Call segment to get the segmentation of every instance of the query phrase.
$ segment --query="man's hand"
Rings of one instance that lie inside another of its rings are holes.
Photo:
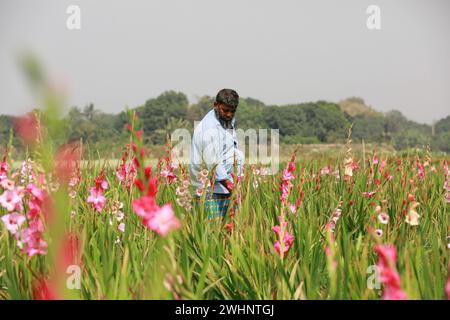
[[[234,186],[233,182],[230,180],[223,180],[219,182],[230,192],[231,194],[232,192],[232,190]]]

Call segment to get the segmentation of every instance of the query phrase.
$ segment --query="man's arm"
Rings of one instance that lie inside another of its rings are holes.
[[[232,193],[233,186],[233,182],[231,180],[227,179],[226,180],[218,181],[219,182],[231,193]]]

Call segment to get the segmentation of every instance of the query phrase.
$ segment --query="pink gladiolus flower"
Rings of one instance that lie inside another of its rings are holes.
[[[279,225],[275,225],[277,226],[272,227],[272,231],[274,231],[278,236],[280,233],[281,229]]]
[[[420,180],[423,180],[425,176],[425,170],[424,165],[418,165],[418,176]]]
[[[1,218],[7,230],[12,234],[16,234],[21,225],[26,221],[25,216],[22,215],[15,212],[2,216],[2,218]]]
[[[134,199],[132,204],[133,208],[133,209],[137,215],[143,218],[146,218],[152,216],[153,214],[158,208],[152,196],[143,196],[140,198],[135,200]]]
[[[291,180],[295,178],[293,174],[292,175],[292,171],[287,170],[289,169],[284,169],[283,174],[283,180],[286,181]]]
[[[6,179],[7,179],[7,172],[9,169],[9,167],[6,161],[6,156],[4,156],[2,162],[0,162],[0,182],[1,182]]]
[[[90,190],[90,194],[87,200],[88,203],[92,203],[93,206],[96,211],[99,212],[101,211],[106,201],[106,199],[104,195],[103,194],[102,190],[100,190],[94,187],[91,187]]]
[[[153,213],[149,219],[144,218],[144,225],[148,227],[149,229],[153,230],[163,237],[167,235],[170,231],[181,228],[181,224],[175,215],[172,208],[171,204],[166,204]]]
[[[370,192],[363,192],[362,195],[368,198],[370,198],[376,194],[376,191],[372,191]]]
[[[3,194],[0,197],[0,205],[2,205],[6,210],[10,212],[19,209],[22,211],[21,208],[22,195],[19,193],[17,189],[13,190],[5,190]]]
[[[294,236],[285,231],[283,239],[284,244],[283,255],[285,257],[291,246],[295,238]],[[278,254],[280,255],[281,251],[281,244],[279,240],[277,240],[274,245],[274,247]]]
[[[277,236],[280,236],[281,228],[279,225],[275,225],[277,226],[272,227],[272,231],[274,231]],[[283,225],[285,229],[287,225],[287,221],[286,220],[283,224]],[[280,223],[282,221],[282,217],[280,215],[279,219]]]
[[[446,202],[446,203],[450,203],[450,192],[447,192],[444,196],[444,198]]]
[[[446,180],[444,183],[444,189],[449,192],[450,192],[450,180]]]
[[[18,241],[18,245],[21,249],[25,244],[25,251],[28,256],[32,257],[37,254],[41,254],[43,255],[47,254],[47,243],[43,239],[42,234],[44,230],[43,224],[40,219],[36,219],[29,222],[29,228],[21,231],[21,232],[15,235]]]
[[[127,160],[129,156],[129,152],[125,151],[122,157],[122,162],[116,170],[117,177],[118,177],[121,184],[125,186],[129,190],[134,182],[135,177],[136,173],[136,165],[133,157],[133,160],[132,158],[129,164],[127,164]]]
[[[337,208],[336,208],[330,218],[330,219],[325,228],[331,230],[331,232],[334,232],[336,225],[336,224],[340,217],[342,213],[342,211],[339,207]]]
[[[280,198],[281,202],[284,204],[286,201],[288,197],[289,193],[292,188],[292,186],[290,180],[292,180],[296,177],[292,174],[294,170],[295,172],[295,157],[296,151],[294,151],[291,160],[288,165],[283,171],[282,182],[280,188],[281,193]]]
[[[104,175],[102,171],[96,178],[95,181],[95,187],[91,187],[90,190],[90,194],[88,198],[87,197],[87,202],[92,204],[92,205],[97,212],[101,212],[106,202],[106,199],[104,195],[103,196],[103,191],[107,189],[108,188],[108,184],[104,179]]]
[[[12,191],[14,190],[15,182],[6,178],[3,180],[0,179],[0,186],[4,189]]]
[[[118,220],[119,222],[123,220],[124,218],[124,213],[122,211],[118,211],[116,215],[117,222]]]
[[[118,226],[118,230],[123,233],[125,232],[125,224],[124,223],[120,223]]]
[[[400,284],[400,277],[396,270],[395,266],[397,258],[397,255],[395,247],[388,245],[376,245],[375,250],[379,256],[379,260],[377,265],[380,275],[380,280],[385,286],[383,293],[383,300],[401,300],[408,299],[406,295],[402,290]]]
[[[291,204],[291,202],[288,206],[291,212],[294,214],[297,212],[297,208],[295,204]]]
[[[382,212],[378,215],[378,219],[380,223],[384,224],[388,224],[389,222],[389,215],[385,214],[387,213]]]
[[[37,187],[32,183],[29,183],[26,189],[27,193],[28,192],[39,200],[42,201],[43,201],[45,196],[45,192],[41,189]]]
[[[162,176],[166,178],[170,181],[174,179],[175,178],[175,174],[172,172],[168,170],[164,169],[162,170],[161,171],[161,176]]]
[[[356,171],[359,170],[360,166],[359,167],[359,162],[354,160],[352,162],[352,171]]]

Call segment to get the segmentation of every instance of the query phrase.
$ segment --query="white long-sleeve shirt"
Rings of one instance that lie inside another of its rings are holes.
[[[234,170],[233,166],[235,161],[238,176],[242,176],[242,168],[244,160],[244,155],[238,148],[238,143],[235,130],[235,118],[232,119],[232,129],[224,129],[216,117],[214,109],[212,108],[198,124],[194,130],[190,152],[189,169],[191,181],[194,189],[204,188],[198,177],[202,167],[210,171],[215,167],[215,181],[213,193],[227,194],[230,192],[218,181],[232,180],[231,174]],[[206,191],[210,193],[211,189]]]

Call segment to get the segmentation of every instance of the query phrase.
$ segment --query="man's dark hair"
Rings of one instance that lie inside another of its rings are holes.
[[[235,107],[237,107],[239,102],[239,96],[235,90],[229,89],[223,89],[218,92],[218,93],[216,97],[216,102]]]

